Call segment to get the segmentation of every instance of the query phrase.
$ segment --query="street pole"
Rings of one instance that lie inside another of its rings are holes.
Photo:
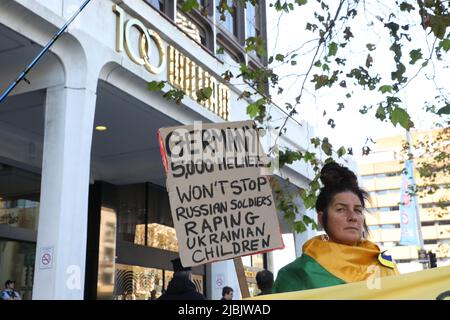
[[[420,247],[420,251],[421,250],[425,251],[424,244],[420,215],[417,198],[415,192],[412,196],[416,198],[415,205],[415,209],[418,233]],[[409,129],[407,129],[406,134],[406,141],[408,145],[408,160],[411,155],[411,160],[410,158],[411,163],[412,173],[411,172],[412,180],[412,184],[415,188],[414,169],[414,160],[412,152],[411,139],[411,135]],[[423,268],[424,269],[428,269],[428,263],[426,262],[422,262]]]
[[[86,0],[82,5],[72,16],[63,26],[52,38],[42,50],[34,59],[19,75],[16,80],[12,82],[8,88],[4,91],[0,97],[0,103],[2,103],[13,89],[24,79],[28,82],[25,78],[27,74],[42,57],[67,28],[78,15],[86,6],[91,0]]]

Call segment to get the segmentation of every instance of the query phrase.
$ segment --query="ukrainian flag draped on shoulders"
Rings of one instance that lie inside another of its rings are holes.
[[[312,289],[332,286],[349,283],[362,281],[374,274],[374,266],[377,266],[378,275],[382,277],[390,276],[399,274],[396,266],[392,261],[391,257],[383,254],[377,245],[367,240],[361,241],[358,245],[352,246],[337,243],[324,239],[319,235],[306,242],[303,247],[303,254],[293,262],[287,265],[280,270],[273,287],[273,293],[278,293]]]

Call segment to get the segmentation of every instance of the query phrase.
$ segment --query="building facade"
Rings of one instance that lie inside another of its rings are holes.
[[[402,151],[406,140],[406,135],[381,138],[376,141],[375,148],[370,155],[358,161],[359,173],[362,178],[364,187],[370,194],[369,212],[366,217],[371,239],[389,252],[397,262],[401,273],[422,270],[423,266],[418,261],[418,249],[414,246],[400,246],[400,216],[399,207],[401,199],[400,191],[406,151]],[[411,133],[411,144],[414,157],[414,177],[417,187],[425,190],[419,191],[417,195],[418,209],[420,214],[421,228],[425,250],[435,252],[437,259],[437,266],[450,265],[450,191],[449,187],[450,179],[443,171],[438,171],[434,181],[420,176],[416,165],[423,163],[434,163],[432,152],[426,149],[426,145],[434,145],[436,149],[448,152],[448,129],[444,141],[437,141],[438,133],[444,131],[418,132]],[[431,185],[435,191],[429,194],[426,192]]]
[[[164,0],[95,0],[90,3],[26,77],[0,106],[0,280],[14,279],[24,299],[146,299],[154,289],[159,294],[167,285],[173,273],[170,260],[178,256],[178,246],[170,212],[156,130],[162,127],[189,124],[195,121],[214,122],[247,120],[246,101],[240,96],[244,89],[253,90],[240,78],[225,82],[222,75],[229,70],[237,76],[240,62],[254,68],[265,66],[266,58],[244,50],[246,36],[265,35],[265,2],[253,6],[228,1],[236,9],[222,21],[213,1],[200,1],[201,10],[183,13],[176,1]],[[81,0],[13,0],[0,2],[0,89],[2,93],[81,5]],[[224,261],[193,268],[194,279],[197,289],[212,299],[218,299],[223,285],[231,285],[239,297],[239,288],[233,262]],[[281,145],[305,151],[313,131],[306,122],[302,127],[288,120],[288,136],[281,139]],[[283,169],[280,175],[289,178],[291,188],[306,187],[313,171],[299,162]],[[256,294],[253,277],[260,268],[271,268],[271,253],[243,258],[249,280]],[[186,94],[179,104],[164,97],[173,88]],[[212,88],[211,98],[197,103],[197,91],[203,88]],[[267,110],[273,119],[282,119],[285,114],[271,104]],[[165,87],[149,91],[148,83],[164,81]],[[279,215],[282,231],[290,232]],[[264,143],[270,146],[269,134]]]

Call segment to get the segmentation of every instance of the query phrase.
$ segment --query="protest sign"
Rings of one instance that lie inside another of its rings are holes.
[[[283,244],[271,188],[268,177],[270,161],[265,155],[260,143],[258,131],[253,121],[212,124],[196,123],[190,126],[163,128],[159,129],[159,138],[164,165],[167,175],[166,187],[168,191],[172,216],[179,244],[180,257],[184,266],[192,266],[282,248]]]

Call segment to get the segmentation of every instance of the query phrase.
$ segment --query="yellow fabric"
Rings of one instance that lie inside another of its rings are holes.
[[[330,300],[373,300],[377,299],[390,300],[435,300],[439,294],[450,291],[450,266],[448,266],[395,276],[369,279],[366,281],[357,282],[330,287],[300,291],[274,294],[249,298],[249,300],[313,300],[317,299]]]
[[[399,273],[394,263],[394,268],[382,265],[378,259],[381,252],[377,245],[365,239],[356,246],[352,246],[336,243],[329,240],[323,240],[321,236],[316,236],[305,243],[303,247],[303,252],[311,257],[323,267],[335,276],[349,283],[365,280],[373,274],[373,266],[379,266],[379,275],[382,277],[398,275]]]

